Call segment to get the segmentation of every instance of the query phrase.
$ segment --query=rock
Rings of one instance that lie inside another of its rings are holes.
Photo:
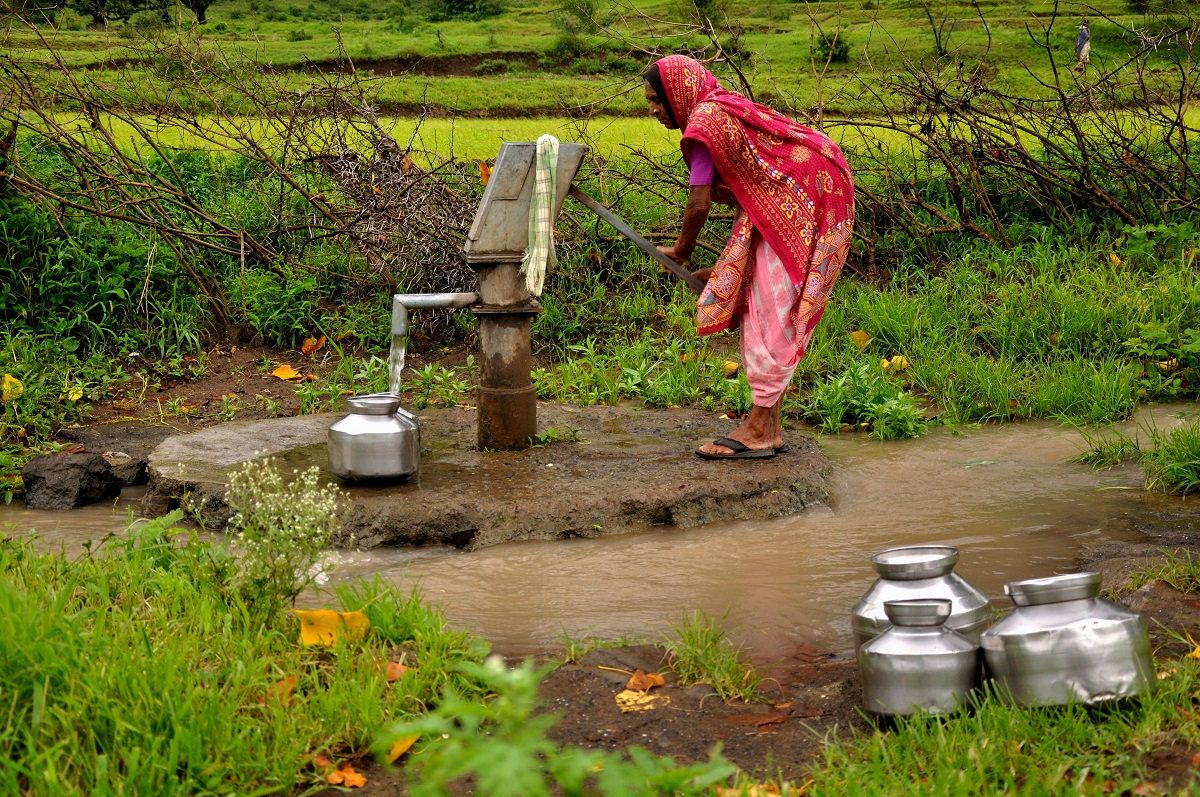
[[[126,486],[143,484],[148,480],[147,463],[147,457],[137,458],[120,451],[106,451],[101,455],[109,464],[114,472]]]
[[[25,487],[25,505],[31,509],[69,509],[102,500],[118,496],[124,483],[103,456],[93,453],[75,454],[48,454],[35,457],[22,469],[22,477]]]

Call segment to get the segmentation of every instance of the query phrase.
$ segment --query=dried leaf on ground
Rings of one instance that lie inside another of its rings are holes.
[[[333,785],[341,785],[350,788],[355,788],[365,786],[367,782],[367,778],[358,772],[348,763],[344,763],[340,768],[326,775],[326,781]]]
[[[622,713],[650,710],[667,706],[670,702],[670,697],[662,694],[636,691],[627,689],[616,695],[615,700]]]
[[[300,639],[304,645],[321,645],[328,646],[335,645],[341,639],[354,639],[361,638],[369,626],[369,619],[361,612],[339,612],[332,610],[315,610],[307,611],[294,609],[290,611],[300,619]]]
[[[488,185],[490,180],[491,168],[487,161],[481,161],[479,164],[479,168],[481,181],[484,186]]]
[[[777,797],[782,793],[775,784],[752,784],[740,787],[717,787],[716,794],[720,797]],[[794,790],[790,790],[788,794],[803,794]]]
[[[645,692],[654,687],[665,686],[665,680],[662,675],[655,673],[646,674],[643,670],[639,669],[634,672],[626,686],[626,689]]]
[[[308,337],[303,343],[301,349],[305,355],[311,355],[323,348],[326,342],[326,337],[323,335],[318,338]]]
[[[727,378],[735,375],[740,367],[740,363],[738,361],[728,360],[722,363],[722,371]]]
[[[289,675],[280,680],[273,686],[267,689],[266,693],[258,699],[258,703],[263,705],[276,702],[284,706],[291,706],[294,702],[293,692],[298,682],[298,675]]]
[[[389,682],[398,680],[411,668],[401,663],[388,661],[386,665],[387,679]]]
[[[335,763],[324,751],[315,755],[311,761],[313,768],[322,774],[335,768]]]
[[[284,364],[272,371],[271,375],[282,380],[286,381],[302,379],[304,375],[288,364]]]
[[[419,735],[412,735],[398,738],[390,747],[386,757],[387,763],[393,763],[402,755],[408,751],[415,743],[419,739]]]
[[[860,349],[864,349],[871,339],[871,337],[864,330],[856,330],[850,334],[852,343]]]

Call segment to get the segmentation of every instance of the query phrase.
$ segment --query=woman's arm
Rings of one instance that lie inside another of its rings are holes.
[[[673,247],[660,247],[661,251],[669,257],[682,264],[688,261],[696,246],[696,242],[700,232],[709,215],[712,199],[712,189],[710,185],[694,185],[690,188],[679,235]]]

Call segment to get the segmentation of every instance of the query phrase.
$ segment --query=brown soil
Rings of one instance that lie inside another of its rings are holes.
[[[540,689],[546,709],[562,716],[550,734],[560,744],[608,750],[637,746],[684,761],[704,760],[719,742],[724,755],[746,771],[765,778],[803,779],[806,768],[818,764],[823,738],[847,736],[870,728],[858,711],[862,691],[856,662],[828,651],[799,647],[783,660],[755,662],[765,678],[766,703],[722,703],[705,686],[681,687],[663,662],[663,651],[653,646],[596,650],[550,674]],[[205,376],[193,382],[164,380],[158,387],[137,385],[115,400],[96,406],[94,424],[64,431],[64,437],[99,452],[152,446],[164,437],[222,421],[221,397],[235,395],[246,408],[236,412],[237,420],[268,417],[254,397],[260,395],[281,400],[283,415],[299,411],[293,385],[260,373],[263,357],[312,374],[333,363],[319,352],[315,357],[254,347],[224,347],[208,353]],[[1079,562],[1079,568],[1101,570],[1106,585],[1124,584],[1130,574],[1162,559],[1164,549],[1200,554],[1200,506],[1193,517],[1172,515],[1139,529],[1147,535],[1146,543],[1111,542],[1095,547]],[[1189,651],[1188,635],[1200,640],[1200,598],[1178,592],[1162,582],[1153,582],[1118,599],[1146,615],[1155,649],[1160,656],[1176,657]],[[1143,758],[1150,782],[1166,792],[1188,786],[1195,774],[1191,759],[1197,752],[1182,739],[1166,740]],[[669,705],[652,710],[622,714],[614,699],[629,677],[614,670],[664,673],[668,683],[658,691],[671,699]],[[403,772],[390,772],[367,760],[357,766],[369,779],[362,796],[405,794]],[[435,358],[445,363],[461,362],[464,352],[443,351]],[[165,408],[179,398],[189,414],[173,415]],[[468,783],[458,793],[470,793]]]

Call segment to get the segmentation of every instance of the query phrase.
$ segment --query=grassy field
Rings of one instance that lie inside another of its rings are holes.
[[[359,67],[397,75],[382,78],[379,101],[410,112],[423,103],[442,113],[469,115],[545,115],[597,102],[608,113],[641,113],[642,98],[614,92],[637,87],[635,76],[650,59],[644,50],[704,45],[685,22],[692,13],[677,0],[640,0],[620,15],[616,6],[596,5],[596,15],[608,21],[608,33],[590,32],[561,5],[511,0],[500,15],[477,20],[430,20],[428,11],[397,4],[375,8],[303,5],[279,0],[231,0],[211,6],[205,27],[193,28],[191,13],[176,7],[169,25],[143,17],[102,30],[82,29],[87,20],[69,11],[61,16],[62,29],[41,28],[67,64],[99,69],[98,79],[112,79],[112,61],[139,56],[144,38],[160,41],[199,36],[205,47],[282,68],[307,62],[326,62],[343,54],[355,59]],[[870,112],[871,100],[863,88],[904,60],[933,61],[935,44],[930,21],[919,5],[899,0],[854,0],[801,4],[767,0],[748,4],[732,0],[721,10],[742,34],[743,65],[756,91],[778,104],[806,107],[820,99],[832,113]],[[1055,5],[1049,2],[1007,2],[982,0],[976,6],[963,2],[932,3],[933,21],[941,31],[946,65],[983,63],[984,73],[1004,90],[1035,92],[1048,70],[1038,65],[1046,63],[1042,37],[1061,64],[1071,65],[1076,27],[1082,15],[1092,16],[1092,64],[1100,69],[1118,66],[1137,40],[1128,29],[1169,24],[1130,14],[1123,0],[1107,0],[1087,6],[1075,3]],[[813,76],[825,66],[814,62],[814,20],[828,36],[836,32],[849,45],[848,62],[831,64],[821,87]],[[14,59],[34,63],[49,56],[43,41],[32,31],[10,24],[0,39]],[[400,75],[421,58],[420,74]]]

